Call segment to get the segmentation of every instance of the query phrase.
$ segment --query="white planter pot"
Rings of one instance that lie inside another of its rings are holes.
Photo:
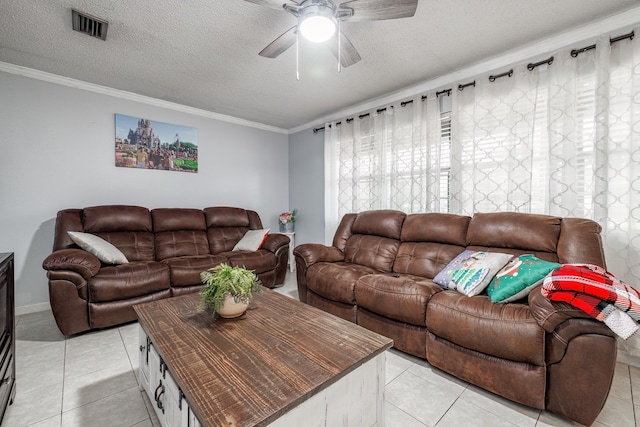
[[[227,293],[223,304],[218,312],[218,316],[225,318],[233,318],[238,317],[245,313],[248,307],[249,303],[236,302],[231,294]]]

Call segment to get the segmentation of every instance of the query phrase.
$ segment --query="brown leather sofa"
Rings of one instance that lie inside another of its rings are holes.
[[[567,304],[552,302],[543,297],[538,286],[523,300],[507,304],[491,303],[486,295],[469,297],[452,290],[445,290],[431,281],[454,257],[466,249],[518,254],[531,253],[544,260],[562,263],[587,263],[606,266],[600,235],[601,227],[591,220],[516,213],[480,213],[470,217],[439,213],[411,214],[387,210],[345,215],[336,232],[332,246],[306,243],[295,248],[299,295],[302,301],[393,339],[395,348],[425,359],[431,364],[459,378],[514,401],[536,408],[552,411],[584,424],[591,424],[602,409],[609,392],[616,362],[616,337],[606,326]]]
[[[43,268],[47,271],[51,307],[60,331],[67,336],[92,329],[101,328],[136,320],[133,305],[144,302],[198,291],[202,286],[199,273],[223,262],[253,270],[266,288],[283,284],[287,269],[289,237],[281,234],[269,234],[259,251],[231,251],[247,231],[263,228],[259,215],[254,211],[230,207],[210,207],[203,210],[178,208],[149,209],[136,206],[112,205],[63,210],[57,213],[53,251],[43,262]],[[79,231],[94,234],[113,244],[126,256],[129,263],[118,265],[105,265],[93,254],[78,248],[68,236],[67,231]]]

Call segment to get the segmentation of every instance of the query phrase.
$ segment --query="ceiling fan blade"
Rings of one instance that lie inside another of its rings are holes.
[[[338,45],[337,41],[335,37],[331,39],[330,44],[330,48],[332,52],[336,59],[340,58],[341,67],[345,68],[350,66],[360,61],[361,58],[355,47],[343,32],[341,32],[340,51],[340,55],[338,55]]]
[[[293,26],[288,30],[263,49],[258,55],[269,58],[276,58],[285,51],[296,43],[297,39],[296,34],[297,26]]]
[[[283,5],[286,4],[297,6],[299,5],[300,1],[290,0],[245,0],[245,1],[259,5],[279,9],[283,9]]]
[[[344,21],[349,22],[380,20],[404,18],[414,16],[418,5],[418,0],[352,0],[341,3],[338,8],[338,12],[342,9],[351,9],[353,12],[352,16],[344,18]]]

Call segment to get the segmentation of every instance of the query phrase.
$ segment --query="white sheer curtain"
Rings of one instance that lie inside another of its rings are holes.
[[[486,77],[476,78],[476,86],[452,93],[450,145],[448,122],[434,93],[430,93],[424,102],[417,96],[411,104],[389,106],[385,111],[325,125],[325,169],[326,242],[330,243],[339,220],[345,213],[388,208],[411,212],[447,212],[471,215],[476,212],[513,211],[591,218],[601,225],[608,267],[613,274],[636,288],[640,288],[640,38],[636,29],[636,37],[611,44],[607,36],[598,41],[595,48],[572,57],[569,49],[555,53],[552,64],[539,66],[530,71],[524,64],[514,67],[511,76],[498,77],[493,83]],[[640,357],[640,337],[620,344],[630,355]]]
[[[379,110],[347,120],[342,120],[340,124],[334,122],[325,124],[325,242],[331,242],[340,218],[347,213],[375,209],[394,209],[410,212],[436,211],[440,209],[441,146],[439,102],[434,93],[425,98],[415,97],[412,102],[388,106],[384,111]]]
[[[536,129],[537,110],[536,103],[538,97],[537,88],[530,73],[524,65],[514,68],[511,76],[500,77],[491,83],[487,77],[476,79],[476,86],[454,92],[452,102],[451,211],[471,215],[475,212],[514,211],[528,212],[541,203],[537,179],[546,172],[540,158],[546,151]]]
[[[608,267],[611,272],[636,288],[640,288],[640,38],[627,39],[611,44],[608,37],[598,41],[595,49],[572,57],[569,50],[556,53],[552,64],[529,71],[523,66],[515,67],[512,77],[502,77],[491,83],[486,77],[477,79],[476,86],[454,94],[452,102],[452,149],[451,212],[459,213],[506,210],[591,218],[601,224]],[[633,356],[640,356],[640,338],[620,344]]]

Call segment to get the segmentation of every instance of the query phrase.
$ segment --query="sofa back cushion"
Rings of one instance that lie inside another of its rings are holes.
[[[416,275],[432,279],[454,258],[464,250],[466,245],[466,238],[470,217],[452,214],[430,213],[408,214],[402,226],[401,243],[393,267],[393,272]]]
[[[73,248],[77,246],[70,237],[68,234],[69,231],[83,232],[82,220],[83,214],[83,209],[66,209],[57,212],[54,237],[53,251],[64,249]]]
[[[82,212],[83,231],[88,233],[95,234],[118,248],[130,262],[137,261],[154,261],[154,237],[152,231],[152,221],[150,211],[143,207],[123,205],[106,205],[84,208]]]
[[[579,218],[563,218],[559,242],[558,243],[558,256],[559,262],[564,264],[571,263],[584,263],[597,265],[606,269],[605,256],[600,233],[602,228],[599,224],[592,220]]]
[[[206,230],[204,214],[202,210],[195,209],[175,208],[165,208],[161,209],[155,209],[151,211],[153,222],[153,227],[155,234],[155,245],[156,259],[159,260],[183,256],[190,256],[207,255],[210,253]]]
[[[262,229],[262,223],[258,214],[254,211],[231,207],[210,207],[204,209],[205,220],[209,249],[212,254],[217,254],[222,252],[231,251],[234,247],[242,238],[248,230]]]
[[[476,213],[470,221],[467,236],[467,248],[471,250],[501,252],[519,255],[527,253],[533,254],[541,259],[552,262],[558,262],[558,245],[561,229],[562,218],[546,215],[510,212],[501,212],[497,213]]]
[[[406,214],[398,211],[388,210],[378,210],[359,213],[352,223],[351,233],[346,242],[344,250],[345,261],[366,266],[385,272],[391,272],[397,254],[402,227]]]
[[[341,251],[344,251],[348,240],[353,234],[352,229],[353,223],[359,214],[353,213],[348,213],[343,216],[336,230],[333,240],[332,245]]]
[[[397,254],[399,246],[399,241],[383,237],[371,235],[356,234],[350,237],[345,248],[345,262],[357,264],[376,269],[382,272],[391,272],[395,258]]]
[[[393,210],[372,210],[359,213],[353,222],[352,227],[352,234],[358,234],[373,235],[390,238],[391,239],[400,240],[403,223],[406,217],[405,213]]]

